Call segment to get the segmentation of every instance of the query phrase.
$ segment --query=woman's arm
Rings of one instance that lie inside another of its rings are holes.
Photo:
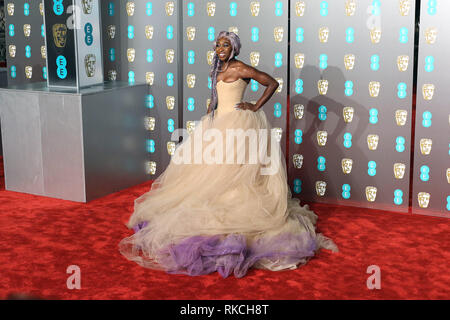
[[[268,74],[264,72],[260,71],[253,67],[241,62],[241,64],[238,68],[239,76],[244,79],[249,78],[255,80],[266,87],[265,91],[256,103],[256,104],[245,102],[239,103],[236,107],[244,110],[248,110],[257,111],[270,99],[277,89],[279,85],[278,81]]]

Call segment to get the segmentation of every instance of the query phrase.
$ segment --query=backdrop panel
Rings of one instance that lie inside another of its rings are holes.
[[[290,109],[289,181],[294,193],[303,200],[400,211],[408,211],[411,126],[415,5],[413,1],[348,0],[310,1],[291,1]]]

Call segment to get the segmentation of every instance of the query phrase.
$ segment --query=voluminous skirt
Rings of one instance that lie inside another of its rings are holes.
[[[134,211],[127,225],[136,232],[119,243],[120,252],[128,259],[148,268],[163,270],[170,273],[201,275],[217,271],[224,278],[233,273],[237,277],[243,277],[250,267],[275,271],[296,268],[305,263],[321,248],[339,251],[333,241],[315,231],[317,215],[305,206],[300,206],[298,199],[292,197],[287,181],[285,160],[278,143],[273,141],[270,125],[263,110],[236,110],[222,114],[218,113],[211,123],[208,115],[204,115],[196,124],[194,131],[178,146],[167,168],[153,183],[149,191],[136,199]],[[256,162],[252,156],[250,138],[243,143],[226,143],[230,131],[238,137],[251,136],[251,132],[256,132],[258,143],[257,153],[268,157],[259,156]],[[245,153],[245,161],[238,157]],[[191,159],[184,162],[179,159]]]

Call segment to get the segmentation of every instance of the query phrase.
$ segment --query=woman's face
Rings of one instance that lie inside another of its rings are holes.
[[[226,38],[221,38],[217,41],[216,46],[216,53],[221,61],[228,61],[229,58],[231,54],[232,50],[231,42]]]

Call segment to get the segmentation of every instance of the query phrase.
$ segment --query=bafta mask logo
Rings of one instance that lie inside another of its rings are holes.
[[[396,179],[403,179],[406,169],[406,165],[402,163],[395,163],[394,166],[394,175]]]
[[[258,52],[251,52],[250,55],[250,60],[251,64],[253,67],[257,67],[259,64],[260,57],[260,53]]]
[[[168,16],[172,16],[174,14],[175,6],[174,2],[172,1],[168,1],[167,3],[166,1],[165,7],[166,15]]]
[[[304,16],[306,6],[304,1],[297,1],[295,4],[295,11],[297,16],[300,17]]]
[[[173,96],[167,96],[166,99],[166,105],[168,110],[173,110],[175,105],[175,97]]]
[[[151,86],[152,84],[153,86],[154,80],[154,72],[146,72],[145,79],[146,77],[146,83]]]
[[[319,196],[324,196],[326,192],[327,183],[324,181],[316,181],[315,186],[316,190],[316,194]]]
[[[84,14],[91,14],[93,9],[93,0],[82,0],[82,6]]]
[[[32,77],[32,68],[33,70],[32,66],[26,66],[25,69],[25,74],[27,79],[31,79]]]
[[[305,109],[304,105],[300,104],[296,104],[295,106],[294,104],[294,114],[295,118],[299,120],[303,118],[304,114],[304,109]]]
[[[41,51],[41,55],[42,59],[46,59],[47,58],[46,47],[47,46],[41,46],[41,50],[39,51]]]
[[[326,95],[328,88],[328,86],[329,84],[327,80],[319,80],[318,83],[318,91],[320,95]]]
[[[327,131],[318,131],[317,134],[317,141],[319,146],[325,146],[327,141]]]
[[[396,110],[395,114],[395,118],[397,126],[403,126],[406,124],[407,120],[408,111],[406,110]]]
[[[381,38],[381,29],[375,27],[370,30],[370,34],[371,42],[374,44],[376,44],[380,42]]]
[[[428,155],[431,153],[432,145],[432,139],[426,138],[424,138],[420,140],[420,146],[421,154],[424,155]]]
[[[153,25],[146,25],[145,28],[145,34],[147,39],[150,40],[153,38],[154,29]]]
[[[450,185],[450,168],[447,168],[446,173],[447,181]]]
[[[276,127],[277,128],[273,128],[273,130],[272,134],[275,134],[276,141],[279,142],[281,141],[283,131],[282,128]]]
[[[432,84],[424,84],[422,88],[423,98],[428,101],[433,99],[433,97],[435,90],[435,86]]]
[[[176,146],[175,142],[171,141],[168,141],[170,142],[167,142],[167,148],[168,154],[172,156],[175,152]]]
[[[134,48],[128,48],[127,51],[127,58],[130,63],[135,61],[136,52]]]
[[[420,208],[427,208],[429,204],[430,200],[430,194],[425,192],[419,192],[418,195],[418,203]]]
[[[329,34],[329,28],[327,27],[321,27],[319,30],[319,39],[321,43],[326,43],[328,42]]]
[[[146,161],[146,172],[147,174],[154,175],[156,172],[156,162],[152,161],[148,161],[147,163]]]
[[[237,27],[236,26],[232,26],[228,28],[228,31],[231,32],[236,33],[234,34],[238,35],[239,31]]]
[[[52,28],[53,38],[55,46],[59,48],[64,48],[66,44],[67,36],[67,28],[65,24],[56,24],[52,26]]]
[[[87,54],[85,57],[84,61],[86,74],[88,77],[92,77],[95,75],[96,65],[96,58],[94,54]]]
[[[15,58],[16,54],[16,46],[14,45],[9,45],[9,53],[10,57]]]
[[[347,16],[354,16],[354,15],[356,11],[356,0],[346,0],[345,5],[345,12]]]
[[[433,44],[436,42],[437,36],[437,28],[433,27],[430,27],[425,30],[425,39],[427,44]]]
[[[190,26],[186,28],[186,30],[188,41],[194,41],[196,33],[196,28],[192,26]]]
[[[156,119],[153,117],[146,117],[144,118],[145,124],[144,122],[145,128],[145,129],[149,131],[153,131],[155,128]]]
[[[206,101],[206,109],[207,111],[210,105],[211,100],[209,97]]]
[[[293,157],[293,163],[295,168],[298,169],[302,168],[303,162],[303,155],[299,154],[294,154]]]
[[[409,62],[409,56],[405,55],[400,55],[399,57],[398,55],[397,62],[398,70],[402,72],[407,71]]]
[[[348,158],[345,158],[341,160],[341,164],[342,170],[344,174],[350,174],[352,170],[353,160]]]
[[[410,0],[399,0],[399,8],[401,16],[407,16],[409,14],[411,6]]]
[[[188,74],[187,77],[187,84],[189,88],[194,88],[195,86],[196,81],[196,77],[195,74]]]
[[[260,7],[260,2],[258,1],[252,1],[250,4],[250,9],[252,16],[257,17],[259,15]]]
[[[283,89],[284,80],[282,78],[276,77],[275,80],[279,83],[279,87],[277,88],[276,93],[281,93]]]
[[[297,69],[300,69],[304,67],[305,57],[306,56],[302,53],[296,53],[294,57],[294,59],[295,65]]]
[[[135,11],[135,3],[133,2],[128,2],[126,3],[126,7],[127,15],[129,16],[133,16]]]
[[[25,37],[30,37],[31,33],[31,25],[29,24],[24,24],[23,28]]]
[[[274,36],[275,42],[282,42],[283,40],[284,31],[283,27],[275,27],[274,30]]]
[[[43,3],[42,1],[39,5],[39,8],[41,16],[45,15],[44,14],[44,8]]]
[[[112,70],[108,71],[108,79],[111,81],[116,81],[117,77],[117,71],[115,70]]]
[[[8,3],[7,6],[7,11],[9,16],[13,16],[14,14],[15,8],[15,4],[13,3]]]
[[[107,32],[109,39],[113,39],[115,38],[116,30],[116,26],[114,25],[109,25],[107,28]]]
[[[216,3],[214,2],[207,2],[207,14],[210,18],[211,17],[215,16],[216,7]]]
[[[186,128],[189,134],[192,134],[194,132],[195,128],[195,121],[187,121],[186,124]]]
[[[207,61],[208,65],[212,65],[212,64],[214,57],[215,52],[211,50],[210,50],[208,51],[207,52]]]
[[[367,201],[372,202],[374,202],[376,199],[377,192],[377,188],[372,186],[367,186],[365,190],[366,197]]]
[[[375,81],[371,81],[369,84],[369,92],[370,96],[375,98],[378,97],[380,90],[381,85],[380,82]]]
[[[368,149],[373,151],[377,149],[378,144],[379,140],[379,136],[375,134],[369,134],[367,138]]]
[[[344,63],[346,70],[353,70],[355,62],[355,55],[353,54],[346,54],[344,57]]]
[[[170,64],[174,62],[174,57],[175,53],[174,49],[166,49],[165,55],[166,57],[166,62]]]
[[[354,114],[354,108],[352,107],[344,107],[343,110],[343,118],[346,123],[348,123],[352,122]]]

